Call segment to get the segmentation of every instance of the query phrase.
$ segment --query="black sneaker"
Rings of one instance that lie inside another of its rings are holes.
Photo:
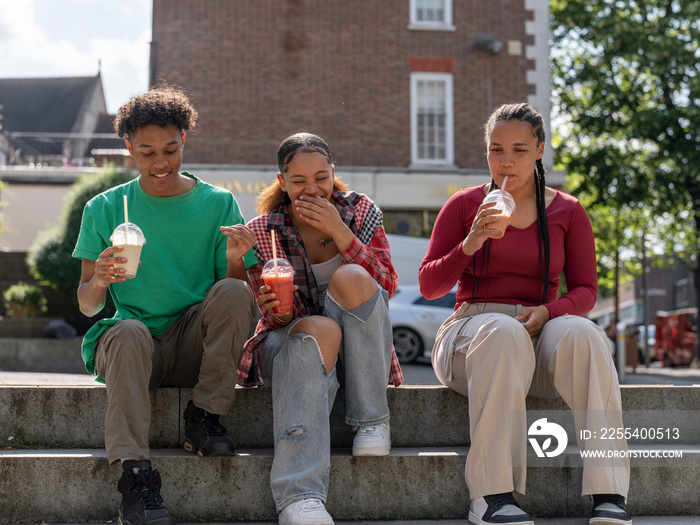
[[[517,502],[511,493],[503,493],[501,494],[489,495],[472,500],[469,515],[469,522],[475,525],[507,524],[512,525],[534,525],[532,519],[526,512],[522,510]]]
[[[599,494],[593,496],[593,510],[589,521],[589,525],[631,525],[632,521],[624,499],[621,495],[611,494]]]
[[[119,510],[119,525],[175,525],[175,521],[163,505],[163,500],[160,494],[161,480],[157,469],[152,469],[150,461],[146,460],[137,461],[132,460],[123,462],[123,473],[118,483],[118,490],[123,495]]]
[[[184,449],[189,452],[196,453],[200,456],[236,456],[236,446],[234,442],[227,434],[226,428],[219,423],[219,415],[209,413],[197,407],[190,401],[184,412],[185,426],[185,438]]]

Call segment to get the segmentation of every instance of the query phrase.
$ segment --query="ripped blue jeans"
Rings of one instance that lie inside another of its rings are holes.
[[[278,512],[294,501],[309,498],[317,498],[325,503],[328,489],[330,466],[330,434],[329,417],[339,385],[339,376],[345,387],[346,403],[346,422],[353,426],[365,426],[389,421],[387,397],[392,345],[392,335],[389,317],[387,291],[379,290],[371,299],[354,309],[349,311],[340,306],[330,295],[326,294],[324,315],[336,321],[340,327],[343,335],[339,353],[339,361],[330,373],[326,373],[318,344],[312,336],[302,333],[288,334],[289,327],[278,329],[267,336],[260,350],[260,368],[264,383],[272,387],[275,449],[270,478],[272,492]]]

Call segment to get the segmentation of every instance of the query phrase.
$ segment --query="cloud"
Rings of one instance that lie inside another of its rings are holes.
[[[11,52],[5,53],[0,53],[0,65],[17,59],[17,53],[25,49],[28,53],[38,51],[38,47],[45,43],[45,38],[37,23],[35,13],[35,4],[33,0],[28,0],[24,2],[14,2],[10,0],[0,0],[0,43]]]
[[[91,76],[96,75],[101,61],[103,82],[108,109],[112,113],[131,96],[148,88],[149,43],[151,38],[150,8],[147,0],[135,0],[122,3],[106,2],[24,0],[20,3],[13,0],[0,0],[0,46],[4,51],[0,53],[0,74],[6,77],[40,77]]]
[[[113,39],[97,39],[93,40],[90,53],[91,58],[101,60],[101,69],[108,107],[118,107],[133,95],[148,90],[149,47],[150,35],[150,30],[135,40],[127,38]],[[125,83],[124,78],[130,79]]]

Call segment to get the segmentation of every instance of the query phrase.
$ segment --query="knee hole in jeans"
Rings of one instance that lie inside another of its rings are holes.
[[[305,434],[306,429],[306,425],[298,425],[287,428],[279,439],[287,439],[298,440],[303,438]]]

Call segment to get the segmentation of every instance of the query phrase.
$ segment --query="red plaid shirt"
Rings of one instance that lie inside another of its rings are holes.
[[[323,309],[315,279],[301,237],[288,214],[286,205],[282,205],[270,213],[256,217],[247,224],[256,234],[256,243],[254,250],[259,263],[246,269],[258,302],[257,289],[264,285],[261,274],[264,263],[273,258],[270,231],[276,230],[276,249],[278,256],[284,256],[292,265],[295,271],[294,282],[299,288],[294,294],[293,318],[297,319],[312,315],[320,315]],[[391,261],[390,248],[383,226],[381,211],[367,196],[353,192],[343,192],[333,191],[333,197],[341,218],[356,236],[348,249],[340,253],[343,264],[358,264],[365,268],[381,287],[388,291],[390,298],[396,292],[398,277]],[[286,326],[280,323],[259,304],[262,318],[257,325],[255,335],[246,342],[241,363],[237,371],[239,384],[245,388],[263,385],[259,370],[258,359],[259,347],[270,331]],[[390,380],[396,387],[403,383],[403,375],[393,347],[390,375]]]

